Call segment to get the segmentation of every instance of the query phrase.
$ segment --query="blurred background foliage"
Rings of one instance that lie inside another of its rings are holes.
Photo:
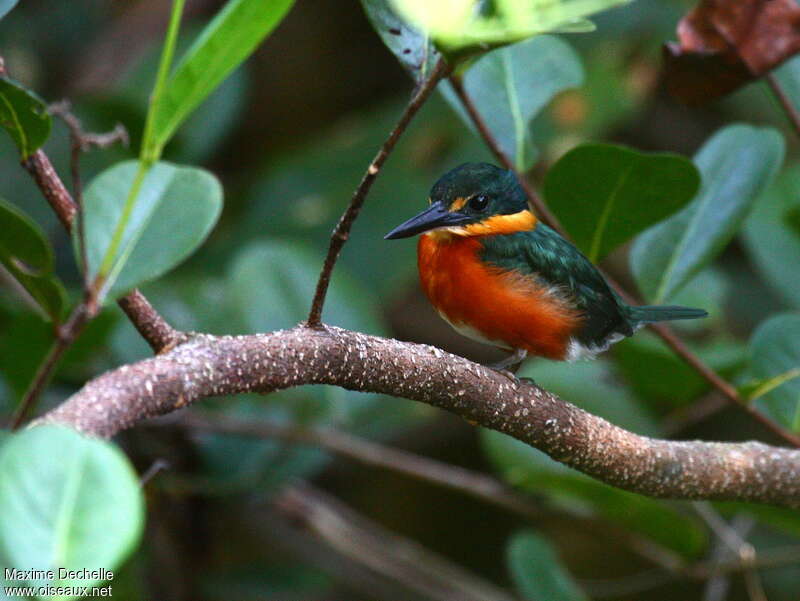
[[[691,504],[657,501],[612,489],[570,470],[522,444],[415,403],[325,387],[304,387],[263,397],[252,395],[203,402],[203,414],[341,430],[499,477],[531,496],[542,515],[527,519],[452,491],[330,454],[316,447],[186,428],[176,418],[123,433],[118,440],[141,474],[159,460],[169,466],[146,485],[147,517],[144,541],[114,580],[114,594],[126,599],[441,599],[385,574],[365,573],[362,561],[325,544],[274,507],[284,487],[301,479],[310,481],[384,527],[423,545],[483,579],[527,599],[708,599],[708,576],[655,569],[646,551],[666,553],[682,565],[725,558],[706,512],[719,512],[745,531],[758,556],[788,555],[759,573],[770,601],[796,599],[800,593],[800,516],[796,512],[730,504],[700,510]],[[233,334],[288,328],[305,318],[331,229],[405,101],[412,82],[372,28],[357,0],[300,0],[266,43],[203,104],[166,148],[164,159],[204,167],[219,177],[226,203],[218,224],[198,253],[142,291],[177,329]],[[538,38],[503,50],[521,71],[520,86],[535,95],[525,115],[531,139],[500,141],[540,184],[553,163],[580,142],[603,141],[691,156],[723,125],[738,121],[779,129],[786,143],[785,167],[718,258],[669,301],[708,309],[711,319],[676,326],[703,360],[744,389],[800,364],[800,209],[798,194],[797,140],[764,83],[756,83],[702,108],[686,108],[665,94],[661,80],[661,48],[692,3],[684,0],[641,0],[596,16],[596,33]],[[135,158],[169,7],[163,0],[57,2],[26,0],[2,20],[0,48],[10,74],[50,102],[67,97],[89,131],[106,131],[121,121],[131,135],[131,147],[92,151],[83,158],[84,182],[119,160]],[[430,186],[441,173],[463,161],[492,160],[487,150],[452,107],[453,95],[436,93],[407,131],[374,187],[333,277],[324,321],[343,327],[431,344],[485,363],[499,354],[456,335],[431,309],[417,285],[414,243],[383,241],[384,233],[423,207]],[[638,433],[683,438],[777,441],[741,412],[725,407],[704,381],[653,336],[644,331],[595,361],[567,365],[531,360],[521,374],[597,415]],[[105,309],[70,349],[45,397],[45,406],[56,404],[100,372],[150,355],[149,349],[116,306]],[[52,328],[3,281],[0,298],[0,412],[11,414],[52,340]],[[55,268],[73,301],[81,291],[69,238],[17,160],[12,139],[0,135],[0,195],[40,224],[55,249]],[[796,427],[800,379],[770,390],[756,402],[782,423]],[[183,49],[222,2],[190,1],[179,47]],[[58,120],[45,147],[63,178],[69,173],[69,132]],[[633,289],[627,244],[602,260],[606,269]],[[777,71],[793,100],[800,104],[800,58]],[[728,600],[748,599],[746,580],[740,570],[730,575]],[[468,75],[465,83],[490,110],[495,99],[478,97],[492,82]]]

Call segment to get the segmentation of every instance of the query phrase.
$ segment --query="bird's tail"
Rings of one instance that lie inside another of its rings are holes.
[[[678,306],[627,306],[628,316],[631,321],[641,323],[646,323],[677,320],[703,318],[709,316],[705,310]]]

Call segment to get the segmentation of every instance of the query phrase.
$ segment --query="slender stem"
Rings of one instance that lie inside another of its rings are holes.
[[[787,117],[798,136],[800,136],[800,113],[793,104],[780,83],[777,77],[774,73],[770,72],[764,77],[767,83],[786,114]]]
[[[155,139],[154,126],[155,118],[171,67],[181,21],[185,0],[173,0],[172,9],[154,87],[150,100],[149,107],[144,130],[140,160],[149,163],[153,163],[159,159],[162,148],[162,141]]]
[[[516,168],[513,162],[502,149],[475,105],[464,88],[462,78],[457,75],[451,75],[449,81],[453,89],[484,141],[501,164],[507,169],[514,172],[530,203],[541,220],[551,227],[564,235],[565,231],[556,216],[552,213],[527,180]]]
[[[712,386],[721,392],[728,402],[740,408],[774,434],[789,444],[800,448],[800,438],[787,430],[749,405],[739,394],[735,387],[728,382],[707,365],[669,328],[662,324],[654,323],[648,325],[670,348]],[[456,94],[487,145],[500,163],[507,169],[515,173],[531,204],[543,222],[550,226],[566,239],[570,239],[569,235],[555,216],[547,207],[523,175],[518,172],[510,159],[502,150],[466,91],[460,79],[451,75],[450,81]],[[625,302],[632,304],[639,304],[637,299],[629,293],[618,283],[606,275],[606,280],[618,292]]]
[[[401,583],[407,591],[399,598],[426,599],[434,601],[517,601],[515,596],[474,575],[442,556],[429,550],[413,540],[402,537],[367,518],[327,494],[302,483],[284,489],[275,496],[272,505],[281,514],[289,518],[295,528],[304,530],[338,553],[393,581]]]
[[[115,264],[116,255],[122,240],[125,228],[133,211],[138,195],[151,164],[143,160],[139,160],[138,167],[135,176],[125,202],[122,213],[113,233],[111,240],[101,263],[95,282],[94,287],[99,288],[101,284],[110,279],[108,277]]]
[[[421,480],[438,484],[511,511],[527,519],[540,519],[547,516],[548,512],[535,506],[531,500],[518,493],[495,478],[408,452],[386,446],[334,430],[312,429],[263,421],[244,420],[222,415],[214,415],[198,412],[191,412],[181,416],[178,424],[193,429],[262,438],[275,438],[294,443],[321,447],[329,451],[366,465],[383,468]]]
[[[161,142],[155,138],[154,128],[155,118],[171,67],[178,35],[185,0],[173,0],[172,9],[152,95],[150,99],[143,137],[138,168],[124,205],[122,213],[112,235],[110,243],[102,260],[98,274],[93,287],[98,288],[102,285],[106,289],[111,283],[109,276],[114,266],[116,255],[122,242],[125,229],[135,206],[138,195],[149,169],[160,157],[162,146]]]
[[[85,301],[77,305],[66,322],[58,328],[58,334],[49,351],[40,364],[28,388],[23,396],[11,421],[11,429],[16,430],[23,422],[35,406],[39,397],[48,384],[61,357],[75,339],[92,316],[88,310]]]
[[[165,459],[157,458],[140,478],[140,487],[144,488],[158,473],[171,467],[169,462]]]
[[[126,147],[129,142],[128,134],[124,127],[119,123],[109,132],[102,134],[86,133],[76,115],[71,112],[71,103],[67,100],[63,100],[48,107],[48,113],[60,117],[67,126],[70,132],[71,146],[71,169],[73,196],[79,215],[83,215],[83,188],[80,170],[80,159],[83,153],[94,147],[99,148],[106,148],[120,141]],[[88,264],[85,237],[85,228],[84,219],[78,218],[78,243],[80,259],[80,267],[84,282],[84,289],[88,294],[91,288],[88,273]]]
[[[437,85],[450,72],[450,67],[442,57],[427,79],[413,92],[410,100],[397,123],[366,170],[365,174],[354,193],[348,207],[342,215],[331,236],[329,247],[318,281],[307,322],[308,327],[316,327],[320,325],[322,312],[332,272],[342,248],[348,239],[351,228],[357,217],[371,187],[388,157],[413,118],[426,101]]]

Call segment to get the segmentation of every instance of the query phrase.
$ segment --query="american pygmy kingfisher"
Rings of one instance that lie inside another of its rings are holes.
[[[433,185],[427,209],[389,232],[384,238],[395,239],[421,234],[418,245],[418,268],[423,290],[442,317],[462,335],[515,352],[497,367],[507,367],[520,362],[528,353],[556,360],[573,360],[583,357],[592,357],[647,323],[706,317],[705,310],[674,306],[629,306],[613,291],[599,271],[578,249],[552,229],[539,222],[528,206],[525,194],[514,173],[486,163],[466,163],[448,172]]]

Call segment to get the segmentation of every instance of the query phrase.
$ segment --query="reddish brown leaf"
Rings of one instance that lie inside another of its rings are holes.
[[[687,103],[702,103],[726,94],[772,70],[800,50],[800,7],[795,0],[701,0],[697,6],[680,21],[677,30],[678,42],[665,45],[665,72],[668,88],[672,94]]]

